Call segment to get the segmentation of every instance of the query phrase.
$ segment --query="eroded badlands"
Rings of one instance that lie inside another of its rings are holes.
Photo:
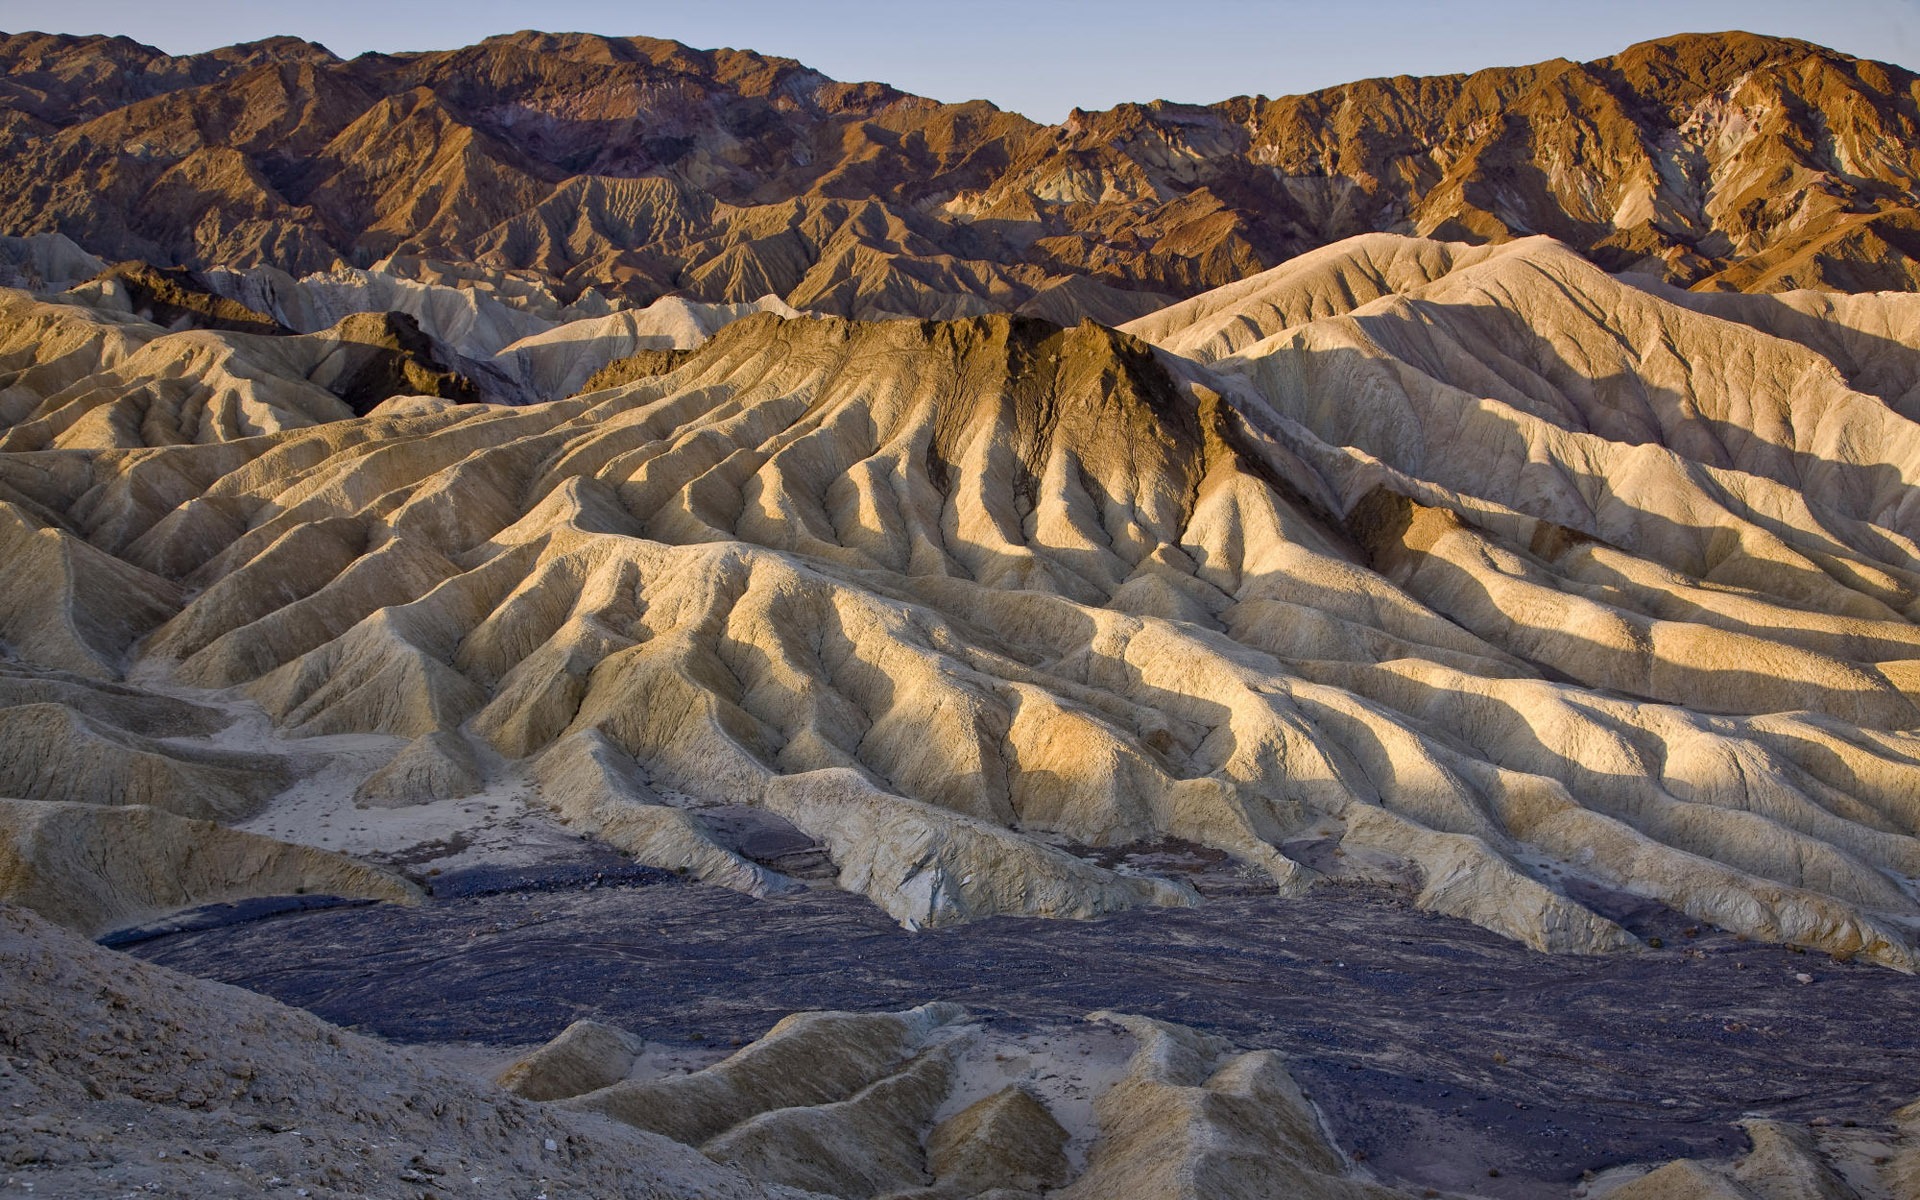
[[[1236,899],[1267,919],[1316,889],[1379,889],[1542,953],[1635,955],[1649,946],[1636,911],[1911,974],[1920,963],[1920,445],[1914,296],[1707,295],[1604,271],[1549,238],[1480,246],[1370,233],[1114,328],[1010,316],[864,322],[800,313],[779,302],[532,313],[476,286],[400,282],[377,271],[188,277],[120,270],[70,289],[0,294],[0,899],[89,936],[248,896],[431,904],[437,878],[564,864],[586,844],[778,906],[837,885],[914,931],[1008,916],[1078,919]],[[680,1108],[625,1080],[638,1052],[632,1031],[589,1030],[519,1072],[541,1096],[664,1134],[738,1170],[713,1187],[787,1186],[840,1196],[1241,1195],[1283,1161],[1312,1196],[1388,1195],[1293,1097],[1280,1057],[1138,1017],[1118,1018],[1138,1046],[1076,1133],[1027,1091],[967,1092],[967,1015],[935,1006],[904,1018],[897,1052],[805,1097],[748,1095],[754,1054],[777,1060],[781,1034],[667,1087],[720,1097],[696,1128],[658,1127]],[[1756,1187],[1737,1167],[1692,1165],[1637,1186]],[[1761,1131],[1751,1153],[1823,1164],[1840,1151]],[[51,954],[56,933],[13,913],[21,954]],[[45,238],[7,251],[76,266]]]
[[[326,410],[292,339],[201,330],[167,335],[107,306],[14,293],[6,404],[17,415],[0,468],[9,573],[0,600],[8,676],[6,791],[36,804],[118,796],[185,818],[248,821],[303,777],[347,769],[362,804],[449,800],[510,779],[533,808],[647,861],[767,895],[797,884],[726,846],[703,811],[745,805],[824,846],[841,882],[912,926],[1012,913],[1073,917],[1198,899],[1181,878],[1111,871],[1070,850],[1176,838],[1224,852],[1286,896],[1321,875],[1281,846],[1331,840],[1346,871],[1414,879],[1418,902],[1553,952],[1632,951],[1638,942],[1579,898],[1582,886],[1636,892],[1726,929],[1913,969],[1917,916],[1914,477],[1920,445],[1896,401],[1919,381],[1883,332],[1911,319],[1906,296],[1862,297],[1819,311],[1789,298],[1675,299],[1610,276],[1543,238],[1482,249],[1376,234],[1324,250],[1118,331],[997,316],[939,324],[752,315],[621,385],[533,406],[393,401],[362,416]],[[91,888],[57,847],[105,838],[101,812],[51,809],[24,817],[10,874],[49,895]],[[265,713],[273,732],[219,744],[242,712]],[[328,751],[372,735],[391,764]],[[370,880],[334,886],[387,897],[406,885]],[[210,899],[225,892],[212,878],[167,884]],[[103,922],[152,910],[131,894]]]

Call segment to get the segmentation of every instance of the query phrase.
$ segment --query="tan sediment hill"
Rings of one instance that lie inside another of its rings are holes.
[[[1178,1025],[1126,1014],[1095,1012],[1090,1020],[1122,1031],[1111,1037],[1097,1025],[1017,1038],[970,1022],[956,1004],[931,1004],[902,1013],[801,1013],[782,1020],[763,1037],[721,1061],[689,1074],[651,1076],[635,1066],[638,1038],[584,1021],[510,1066],[500,1080],[512,1090],[673,1138],[762,1180],[840,1196],[950,1200],[1033,1195],[1210,1200],[1288,1196],[1325,1200],[1392,1200],[1412,1193],[1374,1183],[1338,1149],[1274,1050],[1237,1054],[1227,1042]]]
[[[108,276],[92,291],[49,298],[0,289],[0,451],[231,441],[361,415],[395,395],[427,395],[459,400],[477,399],[475,391],[410,317],[399,312],[355,313],[319,333],[290,336],[196,327],[173,332],[133,314],[134,299],[119,280]],[[212,324],[239,326],[240,320],[214,320]]]
[[[1163,308],[1118,327],[1166,350],[1201,363],[1214,363],[1280,332],[1326,317],[1342,315],[1382,297],[1423,287],[1456,269],[1469,266],[1497,253],[1494,246],[1475,246],[1383,233],[1358,236],[1302,255],[1281,265]],[[1671,299],[1691,295],[1678,289],[1667,289]]]
[[[150,807],[0,799],[0,901],[16,904],[84,933],[101,933],[184,908],[243,898],[307,893],[406,903],[418,900],[419,890],[396,876],[331,853],[225,828],[208,821],[182,819]]]
[[[582,312],[579,306],[523,308],[528,296],[501,277],[426,283],[382,269],[315,274],[298,280],[267,267],[248,272],[163,270],[130,261],[62,291],[5,292],[0,309],[0,416],[58,438],[74,423],[84,428],[75,438],[132,437],[100,428],[143,424],[157,402],[182,440],[225,439],[303,423],[303,418],[338,419],[326,402],[288,392],[285,383],[302,378],[362,415],[394,396],[513,403],[572,396],[601,368],[636,355],[693,348],[733,320],[760,311],[802,315],[773,295],[740,304],[708,304],[669,295],[643,308]],[[115,370],[150,341],[188,335]]]
[[[694,349],[727,323],[758,312],[774,312],[789,318],[802,315],[774,295],[739,304],[703,304],[668,295],[641,309],[630,309],[595,318],[578,319],[520,339],[500,349],[493,361],[503,372],[521,382],[528,395],[539,398],[562,398],[579,392],[603,368],[639,353]]]
[[[1446,76],[1365,80],[1301,96],[1237,98],[1206,106],[1139,102],[1045,126],[979,101],[945,105],[875,83],[839,83],[787,58],[650,39],[520,32],[455,50],[338,59],[322,47],[286,38],[179,58],[122,39],[0,36],[0,234],[62,235],[106,259],[309,274],[397,260],[426,278],[513,276],[519,297],[539,310],[680,295],[707,303],[744,303],[772,293],[795,307],[846,316],[956,318],[997,311],[1118,323],[1351,236],[1386,231],[1485,243],[1549,234],[1612,270],[1637,269],[1681,286],[1748,291],[1915,289],[1920,219],[1908,184],[1920,168],[1920,95],[1911,72],[1796,41],[1737,33],[1676,35],[1586,64],[1560,60]],[[274,281],[254,277],[241,301],[267,313]]]
[[[1818,349],[1627,286],[1545,238],[1485,250],[1374,235],[1140,326],[1208,366],[1101,327],[1010,317],[871,323],[750,315],[632,381],[547,405],[413,408],[221,443],[0,454],[0,481],[26,546],[113,586],[0,586],[0,639],[26,666],[236,690],[293,739],[373,734],[418,741],[374,787],[415,778],[430,796],[468,785],[443,733],[527,768],[534,804],[644,860],[767,896],[795,883],[713,840],[705,806],[755,806],[826,849],[841,882],[915,927],[1002,913],[1087,917],[1133,905],[1196,903],[1185,882],[1107,868],[1075,850],[1177,838],[1223,852],[1282,894],[1333,876],[1381,883],[1544,950],[1594,952],[1638,944],[1607,913],[1648,897],[1734,931],[1913,969],[1920,872],[1920,652],[1915,427]],[[1901,362],[1847,343],[1880,392],[1911,387]]]
[[[1830,1118],[1817,1118],[1810,1124],[1753,1119],[1739,1123],[1751,1146],[1738,1160],[1723,1163],[1681,1158],[1642,1173],[1637,1168],[1624,1168],[1598,1180],[1585,1194],[1597,1200],[1871,1200],[1884,1196],[1900,1199],[1920,1193],[1920,1104],[1910,1104],[1892,1114],[1891,1121],[1877,1128],[1856,1128],[1851,1120],[1837,1127]]]

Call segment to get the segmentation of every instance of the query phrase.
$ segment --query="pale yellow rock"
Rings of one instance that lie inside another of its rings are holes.
[[[1420,881],[1416,900],[1424,908],[1467,919],[1544,951],[1586,953],[1636,948],[1639,941],[1613,923],[1587,910],[1534,879],[1483,840],[1469,834],[1434,832],[1382,808],[1354,805],[1343,812],[1346,828],[1342,844],[1379,851],[1412,864]]]
[[[172,333],[130,317],[70,303],[40,300],[22,292],[0,289],[0,352],[11,366],[0,378],[0,412],[11,418],[0,436],[0,451],[139,446],[224,441],[351,418],[353,409],[320,384],[308,380],[341,345],[341,338],[320,333],[298,339],[192,330]]]
[[[846,889],[865,893],[909,928],[932,927],[999,912],[1082,918],[1141,904],[1188,906],[1198,902],[1190,888],[1176,882],[1109,872],[987,822],[886,793],[850,769],[829,769],[779,778],[770,783],[762,803],[826,845]]]
[[[335,854],[176,816],[145,806],[121,807],[0,799],[0,901],[20,905],[88,935],[146,920],[168,911],[214,902],[306,892],[398,902],[416,902],[419,890],[398,877]]]
[[[0,591],[0,640],[28,664],[108,680],[119,678],[125,670],[127,650],[134,641],[174,613],[181,600],[179,587],[106,554],[64,530],[47,525],[20,507],[0,499],[0,561],[7,564],[9,577]]]
[[[1277,267],[1139,317],[1120,328],[1178,354],[1206,363],[1230,356],[1266,338],[1315,320],[1344,314],[1382,297],[1422,287],[1457,269],[1467,267],[1497,252],[1493,249],[1389,234],[1363,234],[1298,256]]]
[[[399,807],[470,796],[482,786],[483,778],[471,748],[457,734],[437,732],[412,741],[382,767],[366,777],[355,791],[355,803],[362,807]]]
[[[696,1073],[653,1080],[616,1083],[565,1102],[568,1108],[597,1113],[691,1145],[704,1145],[760,1115],[785,1110],[838,1103],[895,1074],[964,1013],[956,1004],[932,1004],[897,1014],[799,1013],[781,1020],[768,1034],[720,1063]]]
[[[1741,1123],[1754,1148],[1734,1166],[1732,1177],[1761,1200],[1860,1200],[1856,1191],[1823,1159],[1808,1128],[1776,1121],[1751,1120]]]
[[[108,806],[149,805],[184,817],[236,820],[252,815],[291,779],[283,759],[158,741],[122,730],[58,704],[38,703],[0,709],[0,794],[31,800]]]
[[[95,680],[69,673],[42,670],[0,660],[0,709],[33,704],[57,704],[103,725],[152,738],[195,738],[214,734],[229,722],[223,714],[206,706],[119,683]]]
[[[1412,1194],[1370,1182],[1332,1142],[1275,1051],[1239,1053],[1223,1040],[1181,1026],[1121,1014],[1097,1013],[1090,1019],[1123,1025],[1136,1044],[1123,1076],[1088,1070],[1069,1035],[1028,1081],[982,1094],[977,1081],[1007,1055],[990,1028],[966,1023],[956,1005],[931,1005],[896,1014],[807,1013],[793,1015],[732,1057],[689,1074],[629,1079],[558,1103],[564,1110],[597,1113],[683,1141],[759,1180],[860,1200],[1011,1200],[1015,1197],[1233,1197],[1392,1200]],[[576,1068],[605,1070],[631,1062],[633,1039],[583,1022],[512,1069],[547,1075],[552,1064],[567,1064],[569,1087]],[[1059,1094],[1091,1098],[1095,1125],[1072,1136],[1032,1089],[1062,1076]],[[1086,1155],[1080,1174],[1066,1150],[1076,1135]]]
[[[761,897],[799,891],[805,886],[745,859],[718,845],[689,813],[664,804],[640,778],[631,759],[597,732],[585,731],[565,739],[541,756],[535,772],[540,799],[567,823],[632,856],[642,864],[682,872],[703,881]]]
[[[1884,1165],[1883,1177],[1892,1193],[1901,1200],[1909,1200],[1913,1197],[1920,1197],[1920,1101],[1903,1106],[1892,1115],[1900,1136],[1900,1143],[1890,1163]]]
[[[1752,1144],[1750,1152],[1732,1163],[1708,1163],[1690,1159],[1673,1161],[1623,1185],[1603,1192],[1607,1200],[1860,1200],[1861,1194],[1830,1162],[1810,1128],[1776,1121],[1750,1120],[1741,1123]],[[1892,1196],[1912,1195],[1910,1183],[1901,1181],[1904,1146],[1891,1164],[1871,1163],[1867,1167],[1882,1166],[1878,1176],[1890,1187]]]
[[[1297,1197],[1315,1200],[1387,1200],[1411,1195],[1358,1177],[1329,1139],[1277,1053],[1268,1050],[1234,1055],[1225,1043],[1185,1028],[1126,1014],[1102,1013],[1094,1016],[1124,1025],[1139,1043],[1127,1077],[1094,1100],[1100,1130],[1083,1175],[1057,1194],[1065,1200],[1169,1200],[1190,1197],[1194,1200],[1279,1200]]]
[[[1755,1200],[1754,1193],[1704,1164],[1691,1160],[1676,1160],[1607,1193],[1609,1200]]]

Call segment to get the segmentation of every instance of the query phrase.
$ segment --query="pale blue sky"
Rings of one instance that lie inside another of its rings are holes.
[[[1738,29],[1793,36],[1920,69],[1920,0],[1457,0],[1451,4],[1408,0],[1107,0],[946,0],[938,4],[780,0],[626,0],[319,0],[301,5],[234,0],[0,0],[0,29],[124,34],[177,54],[284,32],[321,42],[337,53],[453,47],[524,27],[672,37],[702,48],[733,46],[797,58],[841,80],[879,80],[945,101],[982,97],[1040,120],[1057,121],[1072,107],[1103,108],[1122,100],[1213,101],[1240,94],[1282,95],[1375,75],[1438,73],[1559,58],[1601,58],[1639,40],[1678,32]]]

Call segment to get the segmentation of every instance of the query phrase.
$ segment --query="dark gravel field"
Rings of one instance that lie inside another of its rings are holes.
[[[1365,1154],[1376,1171],[1411,1182],[1499,1196],[1561,1195],[1586,1170],[1684,1155],[1728,1157],[1745,1147],[1734,1121],[1746,1115],[1875,1123],[1920,1092],[1920,981],[1882,969],[1740,940],[1653,909],[1624,916],[1663,949],[1603,958],[1545,956],[1456,920],[1418,912],[1384,889],[1326,885],[1305,899],[1223,894],[1194,910],[1141,910],[1087,923],[998,918],[949,929],[907,934],[865,900],[824,887],[790,899],[758,900],[638,868],[600,872],[588,868],[443,878],[427,905],[241,910],[130,944],[131,953],[198,975],[237,984],[397,1042],[521,1044],[546,1040],[576,1018],[593,1016],[667,1043],[726,1045],[756,1037],[787,1012],[806,1009],[897,1009],[937,999],[962,1002],[982,1018],[1017,1027],[1045,1025],[1108,1007],[1144,1013],[1285,1051],[1347,1149]]]

